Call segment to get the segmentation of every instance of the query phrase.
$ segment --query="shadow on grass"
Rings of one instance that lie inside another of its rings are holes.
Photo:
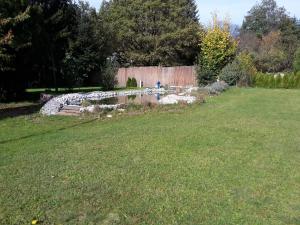
[[[37,104],[33,104],[25,106],[20,106],[8,108],[1,109],[0,107],[0,120],[7,118],[11,118],[19,116],[28,115],[30,115],[36,113],[40,110],[41,106],[41,104],[35,103]]]
[[[65,130],[76,127],[86,124],[88,124],[93,122],[98,119],[96,118],[94,119],[93,119],[86,121],[74,124],[69,126],[63,127],[57,129],[45,131],[46,132],[41,132],[33,134],[27,135],[20,137],[6,140],[0,141],[0,145],[21,140],[28,139],[33,137],[42,136],[48,134],[54,133],[56,132]]]

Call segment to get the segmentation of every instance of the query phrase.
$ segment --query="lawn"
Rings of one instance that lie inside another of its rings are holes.
[[[189,106],[177,111],[155,111],[133,116],[120,116],[109,119],[58,117],[42,117],[34,115],[0,119],[0,224],[30,224],[32,219],[38,219],[43,224],[206,224],[236,224],[300,224],[300,90],[231,89],[220,96],[209,99],[206,104]]]

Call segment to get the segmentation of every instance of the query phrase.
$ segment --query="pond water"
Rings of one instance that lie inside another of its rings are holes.
[[[165,95],[159,94],[150,95],[144,94],[141,94],[137,95],[121,96],[106,98],[106,99],[90,101],[92,105],[107,105],[126,104],[148,104],[146,103],[158,104],[159,100]]]

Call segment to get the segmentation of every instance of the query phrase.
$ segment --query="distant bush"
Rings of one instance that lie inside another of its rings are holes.
[[[130,77],[127,79],[126,86],[127,87],[131,87],[132,79]]]
[[[136,78],[133,77],[131,83],[131,87],[137,87],[137,82]]]
[[[105,91],[114,89],[117,84],[117,80],[118,64],[113,58],[108,58],[105,65],[103,69],[102,76],[102,86]]]
[[[300,49],[299,47],[295,54],[294,62],[293,63],[293,67],[295,72],[300,72]]]
[[[136,78],[132,77],[134,78],[131,78],[129,77],[126,83],[126,87],[137,87],[137,82]]]
[[[215,82],[203,88],[209,93],[207,94],[213,95],[218,94],[222,92],[223,92],[229,88],[229,85],[224,81],[217,81],[219,82]]]
[[[258,72],[255,76],[253,80],[253,86],[257,87],[272,88],[283,88],[287,89],[300,88],[300,72],[296,73],[278,74],[269,74]]]
[[[217,79],[217,75],[216,72],[213,71],[208,69],[204,69],[203,67],[199,66],[197,68],[197,74],[198,82],[199,86],[208,85],[212,83]]]
[[[220,79],[224,81],[230,85],[246,86],[250,86],[252,84],[252,80],[255,75],[257,71],[254,65],[252,58],[249,53],[243,52],[238,55],[233,62],[226,65],[222,70],[219,76]]]

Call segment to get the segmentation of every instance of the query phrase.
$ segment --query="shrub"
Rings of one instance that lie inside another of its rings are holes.
[[[232,63],[226,65],[222,70],[219,76],[220,79],[225,81],[226,82],[230,85],[246,86],[250,86],[254,77],[257,72],[257,71],[254,65],[252,58],[249,53],[243,52],[242,51],[235,59]]]
[[[136,78],[132,77],[134,78],[131,78],[129,77],[126,83],[126,87],[137,87],[137,82]]]
[[[293,64],[293,68],[295,72],[300,72],[300,48],[298,48],[295,54],[295,56]]]
[[[116,78],[118,70],[117,62],[112,59],[113,58],[108,58],[104,67],[102,74],[102,86],[104,90],[110,90],[114,89],[117,84],[117,80]]]
[[[211,70],[205,69],[200,66],[198,66],[197,70],[197,74],[198,82],[199,86],[204,85],[208,85],[214,82],[215,80],[216,82],[217,77],[216,73]]]
[[[239,62],[236,60],[233,61],[233,62],[226,65],[222,70],[219,76],[220,80],[222,80],[229,84],[230,85],[237,85],[237,83],[238,81],[241,76],[241,68]]]
[[[200,45],[201,51],[199,58],[198,81],[200,85],[206,85],[215,81],[216,81],[217,76],[220,72],[227,64],[233,60],[236,53],[237,46],[237,42],[230,33],[229,29],[229,25],[228,21],[224,21],[222,26],[218,20],[216,15],[214,15],[213,20],[213,25],[209,28],[204,36]]]
[[[261,73],[262,72],[255,74],[254,85],[254,86],[258,87],[271,88],[284,88],[289,89],[296,88],[300,88],[300,73],[288,73],[283,76],[283,78],[280,74],[272,75],[274,74],[269,74]]]
[[[276,72],[281,71],[285,68],[287,56],[281,44],[282,42],[282,36],[280,32],[276,31],[271,31],[271,32],[264,36],[262,38],[258,52],[255,55],[255,61],[258,69],[264,72]]]
[[[300,88],[300,70],[297,74],[296,72],[296,88]]]
[[[289,78],[288,74],[285,74],[282,80],[282,87],[287,89],[289,86]]]
[[[83,100],[81,103],[82,108],[83,107],[86,107],[92,105],[90,101],[86,100]]]
[[[274,75],[269,75],[268,79],[265,81],[267,82],[266,86],[269,88],[275,88],[275,79]]]
[[[229,86],[226,82],[222,81],[218,81],[206,86],[204,89],[208,92],[208,94],[212,95],[221,93],[222,92],[223,92],[229,88]]]
[[[282,79],[281,75],[277,74],[279,75],[275,75],[275,88],[282,88]]]
[[[129,77],[127,80],[126,85],[126,87],[131,87],[132,81],[133,80]]]
[[[136,78],[132,78],[131,83],[131,87],[137,87],[137,82]]]

